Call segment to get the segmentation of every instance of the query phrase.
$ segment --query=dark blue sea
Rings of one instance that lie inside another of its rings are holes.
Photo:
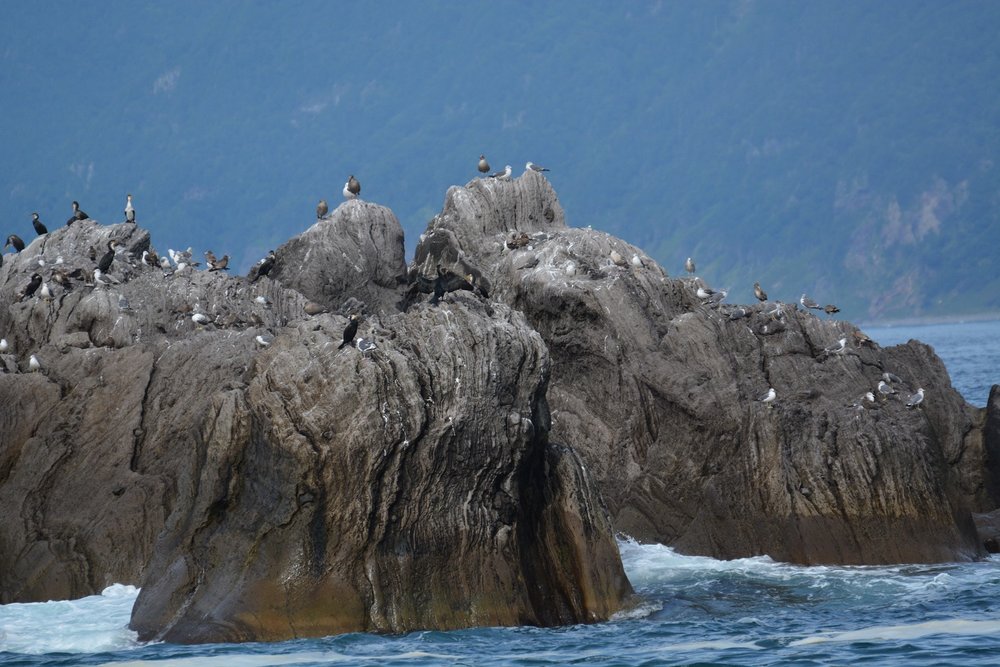
[[[976,563],[879,567],[798,567],[759,558],[725,561],[679,555],[661,545],[640,545],[626,539],[619,542],[628,576],[646,602],[638,609],[605,624],[555,628],[489,628],[448,632],[422,632],[390,637],[361,634],[266,644],[224,644],[192,647],[138,643],[126,626],[137,590],[116,584],[97,596],[71,601],[0,606],[0,665],[151,665],[159,667],[307,665],[655,665],[957,665],[964,667],[1000,665],[1000,557]],[[884,346],[916,338],[931,343],[950,369],[954,386],[976,405],[984,405],[991,382],[1000,382],[1000,322],[866,330]]]

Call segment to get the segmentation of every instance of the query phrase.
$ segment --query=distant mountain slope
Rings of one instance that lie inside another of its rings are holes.
[[[599,227],[643,246],[673,273],[693,254],[705,279],[748,301],[752,282],[759,279],[773,297],[791,300],[804,291],[858,319],[1000,310],[1000,46],[1000,5],[989,2],[895,2],[880,3],[473,3],[174,3],[163,5],[69,3],[8,7],[0,31],[0,90],[4,121],[0,126],[0,232],[28,234],[34,209],[51,225],[66,221],[72,198],[101,221],[118,221],[127,191],[135,195],[138,215],[160,244],[228,252],[243,269],[273,245],[311,224],[315,204],[323,196],[335,206],[348,174],[358,175],[366,197],[392,207],[407,231],[409,248],[443,200],[445,188],[476,176],[475,159],[484,152],[498,170],[509,162],[519,174],[526,160],[546,164],[573,225]]]

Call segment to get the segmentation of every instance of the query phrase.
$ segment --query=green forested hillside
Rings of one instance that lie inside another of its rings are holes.
[[[858,320],[1000,311],[1000,4],[985,2],[735,2],[477,3],[63,3],[5,7],[0,29],[0,232],[28,235],[34,209],[51,226],[67,220],[72,198],[102,222],[118,221],[126,192],[135,194],[140,223],[152,229],[157,245],[229,252],[243,269],[269,249],[309,225],[320,196],[337,205],[344,180],[353,172],[363,182],[363,197],[392,207],[405,227],[409,246],[443,202],[446,188],[472,179],[480,152],[498,168],[509,162],[519,175],[526,160],[545,164],[573,225],[601,228],[642,246],[675,275],[689,254],[712,285],[733,288],[731,300],[749,300],[752,281],[760,280],[773,297],[791,300],[805,291]]]

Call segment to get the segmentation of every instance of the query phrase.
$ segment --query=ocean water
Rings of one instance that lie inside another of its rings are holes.
[[[358,634],[274,643],[185,646],[138,643],[127,625],[137,589],[116,584],[99,595],[78,600],[0,606],[0,665],[88,665],[172,667],[302,665],[474,665],[479,666],[536,665],[641,666],[664,665],[959,665],[967,667],[1000,665],[1000,556],[974,563],[880,567],[799,567],[756,558],[725,561],[680,555],[661,545],[641,545],[623,538],[619,543],[627,574],[644,602],[637,608],[607,623],[556,628],[485,628],[448,632],[419,632],[396,636]],[[973,403],[984,405],[990,384],[1000,381],[1000,323],[869,329],[867,333],[885,346],[915,337],[933,345],[950,369],[954,385]]]

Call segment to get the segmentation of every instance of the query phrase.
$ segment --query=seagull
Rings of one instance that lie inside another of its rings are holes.
[[[263,295],[259,295],[254,298],[256,303],[261,305],[268,306],[271,302]]]
[[[106,286],[113,283],[117,284],[121,282],[109,275],[105,275],[100,268],[95,268],[93,272],[93,281],[96,286]]]
[[[905,405],[909,408],[917,407],[921,404],[924,398],[924,389],[919,387],[915,394],[910,395]]]
[[[641,268],[644,266],[641,259],[637,254],[633,254],[633,255],[630,261],[633,266],[637,268]]]
[[[893,394],[898,393],[883,380],[880,380],[878,387],[878,391],[881,395],[886,397]]]
[[[769,404],[775,401],[776,397],[776,392],[773,387],[769,387],[768,391],[757,398],[757,402],[761,402],[765,404]]]
[[[196,313],[191,316],[192,321],[196,324],[201,325],[207,324],[210,322],[210,318],[206,315],[201,313]]]
[[[693,274],[696,269],[695,263],[691,257],[687,257],[685,264],[685,269],[689,274]]]
[[[343,195],[347,200],[356,199],[359,195],[361,190],[361,186],[358,180],[351,174],[348,181],[344,184]]]
[[[0,338],[0,353],[5,353],[8,351],[9,347],[8,341],[4,338]]]
[[[739,307],[730,312],[728,318],[731,321],[735,321],[744,318],[748,316],[750,312],[747,308]]]
[[[270,345],[270,340],[266,339],[261,335],[257,335],[255,338],[255,342],[262,347],[266,347]]]
[[[800,298],[800,303],[804,308],[811,309],[822,309],[820,305],[811,298],[807,297],[804,292]]]
[[[52,294],[50,290],[47,282],[43,282],[40,293],[40,296],[44,299],[48,301],[52,300]]]
[[[125,215],[125,222],[135,224],[135,210],[132,203],[132,195],[127,193],[127,199],[124,211]]]
[[[39,214],[35,211],[32,215],[32,223],[35,230],[38,236],[41,236],[47,234],[47,229],[45,225],[40,221]]]
[[[779,302],[775,302],[769,307],[764,310],[763,314],[771,317],[774,319],[783,319],[784,315],[783,305]]]
[[[537,173],[545,172],[550,171],[550,169],[536,165],[530,161],[526,163],[525,170],[528,171],[533,171]]]
[[[316,213],[317,219],[323,219],[327,216],[329,209],[328,204],[325,199],[321,199],[318,204],[316,209]]]
[[[824,352],[829,355],[838,354],[842,353],[846,350],[847,339],[846,337],[842,337],[835,343],[828,346],[824,348]]]
[[[767,301],[768,297],[767,293],[762,289],[759,282],[754,282],[754,294],[757,299],[762,302]]]
[[[490,166],[488,162],[483,154],[481,154],[479,160],[477,169],[480,173],[485,174],[490,171]]]
[[[885,372],[881,375],[883,380],[888,383],[902,383],[902,379],[898,376],[890,372]]]
[[[374,340],[363,338],[358,338],[356,342],[356,346],[363,356],[369,356],[377,347]]]
[[[36,355],[32,354],[29,360],[29,372],[35,372],[40,371],[41,365],[39,360]]]
[[[510,180],[512,171],[511,165],[506,165],[504,172],[497,172],[489,176],[499,180]]]

